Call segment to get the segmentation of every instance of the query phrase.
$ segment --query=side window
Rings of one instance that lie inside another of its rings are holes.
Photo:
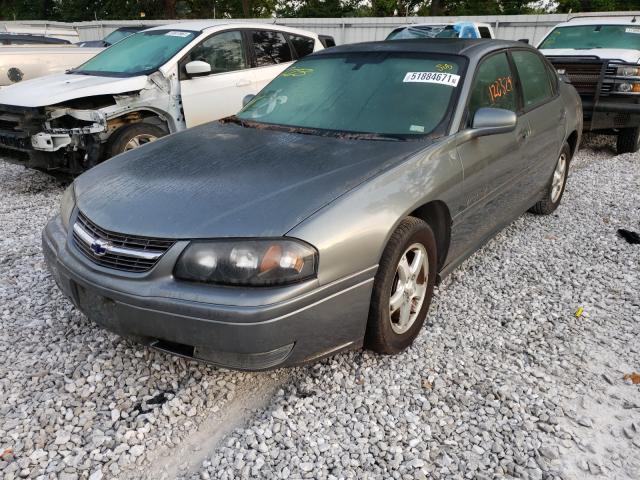
[[[185,63],[196,60],[204,61],[211,65],[212,73],[221,73],[235,71],[247,68],[246,60],[242,40],[242,35],[240,31],[228,31],[213,35],[192,49],[187,56]]]
[[[546,64],[548,74],[551,85],[551,87],[553,95],[557,93],[559,88],[558,84],[559,80],[557,71],[556,70],[552,65]]]
[[[256,61],[258,67],[288,62],[292,61],[292,54],[290,50],[289,45],[281,32],[263,30],[265,31],[253,31],[252,34],[253,45],[255,53]]]
[[[478,28],[480,35],[481,38],[492,38],[491,35],[489,28],[485,26],[479,26]]]
[[[313,53],[314,50],[315,40],[311,38],[302,36],[294,35],[289,34],[289,39],[299,59],[309,54]]]
[[[547,68],[541,58],[534,52],[516,50],[512,52],[512,57],[517,68],[522,88],[525,108],[533,106],[548,100],[553,94]]]
[[[517,111],[517,98],[515,90],[515,83],[512,76],[512,72],[507,57],[506,53],[498,53],[491,56],[483,60],[477,69],[476,73],[470,94],[468,109],[467,124],[470,126],[476,111],[481,108],[485,107],[506,109],[515,112]]]

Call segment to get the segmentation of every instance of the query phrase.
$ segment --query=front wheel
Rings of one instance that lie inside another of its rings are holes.
[[[417,336],[427,315],[433,291],[437,266],[436,246],[434,233],[427,223],[415,217],[408,217],[402,221],[391,237],[383,253],[374,284],[365,341],[366,347],[379,353],[391,354],[400,352],[409,346]]]
[[[565,144],[559,156],[555,166],[553,174],[543,194],[543,198],[536,203],[529,211],[534,214],[545,215],[551,214],[560,204],[565,188],[567,180],[570,160],[571,158],[571,151],[569,145]]]
[[[634,153],[640,150],[640,127],[635,127],[633,128],[627,128],[621,129],[617,136],[617,142],[616,149],[618,154],[630,153]]]
[[[112,134],[107,152],[109,158],[119,154],[139,147],[152,142],[161,137],[167,135],[165,131],[159,127],[148,123],[134,123],[121,127]]]

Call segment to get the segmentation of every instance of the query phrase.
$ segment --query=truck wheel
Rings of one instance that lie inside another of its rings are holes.
[[[379,353],[392,354],[400,352],[409,346],[417,336],[427,315],[434,288],[437,264],[435,235],[429,225],[422,220],[414,217],[407,217],[400,224],[391,237],[384,251],[375,277],[365,340],[366,347]]]
[[[565,188],[568,175],[569,166],[571,155],[571,150],[568,144],[565,143],[556,163],[553,174],[545,189],[543,198],[530,208],[529,212],[540,215],[547,215],[552,213],[560,204]]]
[[[109,141],[109,145],[107,151],[107,158],[110,158],[121,153],[125,152],[154,141],[167,134],[164,130],[154,125],[146,123],[135,123],[121,127],[113,133]]]
[[[634,153],[640,150],[640,127],[629,128],[621,129],[617,137],[617,154],[630,153]]]

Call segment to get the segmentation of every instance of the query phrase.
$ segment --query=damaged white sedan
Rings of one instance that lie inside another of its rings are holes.
[[[28,154],[12,157],[28,167],[49,171],[77,174],[110,157],[152,141],[163,136],[189,127],[235,114],[242,106],[245,95],[255,94],[294,61],[324,47],[317,34],[280,26],[255,23],[231,23],[200,21],[179,23],[149,29],[135,34],[119,42],[78,67],[67,72],[26,81],[0,90],[0,148]]]

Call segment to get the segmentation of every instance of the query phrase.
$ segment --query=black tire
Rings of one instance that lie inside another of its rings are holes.
[[[166,131],[159,127],[148,123],[133,123],[119,128],[111,135],[106,152],[106,158],[110,158],[126,151],[130,141],[137,137],[153,137],[153,140],[145,139],[144,144],[166,135]]]
[[[554,167],[554,171],[544,191],[542,199],[530,208],[529,212],[540,215],[548,215],[555,211],[561,202],[565,190],[571,158],[571,150],[568,144],[565,143]],[[554,179],[556,172],[556,170],[563,155],[565,159],[565,169],[561,187],[559,193],[555,199],[553,198],[554,186]]]
[[[400,224],[391,237],[383,253],[374,282],[372,297],[365,339],[365,347],[379,353],[388,354],[394,354],[400,352],[410,346],[418,334],[423,324],[427,314],[433,293],[437,267],[437,254],[435,236],[430,226],[423,220],[413,217],[407,217]],[[428,275],[422,274],[422,278],[427,277],[426,290],[422,304],[411,326],[404,333],[397,333],[392,325],[392,316],[390,312],[390,301],[392,290],[397,287],[398,279],[396,275],[400,261],[409,247],[415,244],[423,246],[427,253],[428,265]]]
[[[640,127],[634,127],[632,128],[625,128],[620,130],[617,136],[617,142],[616,149],[618,154],[630,153],[634,153],[640,151]]]

